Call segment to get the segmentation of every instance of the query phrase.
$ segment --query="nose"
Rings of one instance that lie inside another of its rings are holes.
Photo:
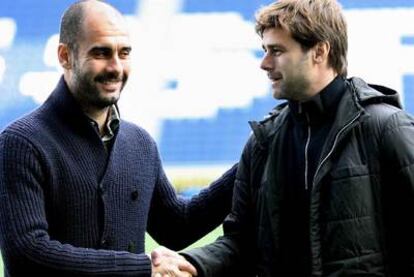
[[[123,65],[121,59],[117,56],[119,55],[113,55],[109,61],[108,61],[109,63],[107,69],[110,72],[118,72],[118,73],[122,72],[123,69]]]
[[[267,53],[265,53],[264,57],[262,59],[260,66],[260,68],[266,71],[271,71],[273,68],[274,67],[273,62],[270,55]]]

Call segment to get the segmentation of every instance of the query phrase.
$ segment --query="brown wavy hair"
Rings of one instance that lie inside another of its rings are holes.
[[[263,7],[256,12],[256,32],[262,37],[264,31],[268,28],[282,28],[290,32],[292,36],[297,42],[301,44],[303,50],[308,50],[320,42],[326,42],[330,43],[329,64],[340,76],[346,77],[347,73],[347,57],[348,43],[346,22],[340,4],[335,0],[280,0]]]

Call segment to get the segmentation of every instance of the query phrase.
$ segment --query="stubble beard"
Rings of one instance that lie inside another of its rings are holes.
[[[294,77],[296,78],[291,78],[288,80],[283,81],[280,88],[280,96],[285,99],[297,101],[302,100],[306,95],[307,90],[309,89],[310,83],[303,75],[299,76]]]
[[[99,109],[103,109],[117,103],[119,99],[120,94],[124,87],[128,78],[124,75],[122,79],[122,85],[119,94],[115,96],[110,97],[106,97],[102,96],[100,91],[98,87],[97,88],[97,83],[102,82],[105,80],[112,80],[120,78],[113,73],[101,73],[95,76],[89,72],[82,72],[77,65],[74,65],[73,73],[74,83],[74,89],[76,93],[76,98],[80,101],[83,106],[90,107],[94,107]]]

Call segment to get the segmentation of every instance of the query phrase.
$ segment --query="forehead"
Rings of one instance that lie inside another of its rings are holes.
[[[272,27],[274,28],[269,28],[265,29],[262,35],[262,43],[264,47],[274,45],[279,45],[287,47],[291,47],[300,46],[299,43],[294,40],[290,32],[286,29],[277,27]]]
[[[92,44],[96,43],[119,44],[129,44],[129,33],[126,22],[122,17],[122,16],[111,12],[103,11],[93,11],[86,14],[85,19],[82,26],[83,32],[82,38],[79,44]]]

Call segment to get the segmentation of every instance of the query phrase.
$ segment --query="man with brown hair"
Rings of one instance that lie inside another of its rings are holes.
[[[346,24],[340,7],[335,0],[280,0],[261,9],[257,14],[256,30],[261,37],[265,53],[261,65],[271,81],[274,98],[288,100],[273,111],[268,119],[251,123],[253,134],[246,145],[240,160],[235,186],[232,211],[224,223],[224,236],[208,246],[184,252],[184,256],[196,266],[199,276],[378,276],[414,276],[414,228],[410,221],[414,211],[414,119],[401,109],[396,92],[385,87],[369,85],[359,78],[347,79],[347,37]]]

